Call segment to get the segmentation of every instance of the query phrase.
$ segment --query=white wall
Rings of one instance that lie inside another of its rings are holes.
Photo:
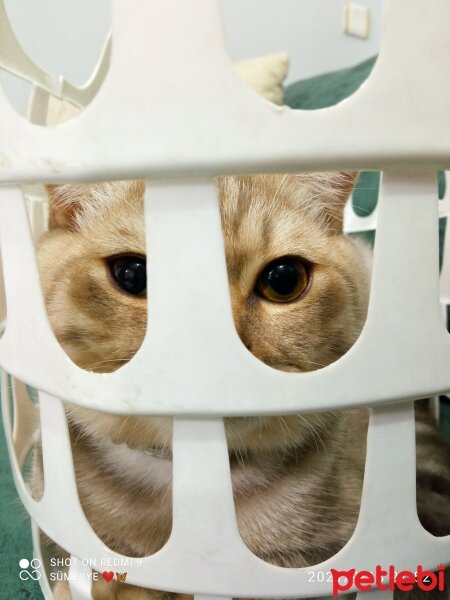
[[[225,29],[231,55],[236,59],[260,55],[268,52],[287,51],[291,59],[291,67],[288,81],[294,81],[328,71],[350,66],[369,58],[378,52],[380,41],[383,0],[355,0],[362,6],[369,8],[371,12],[371,34],[367,40],[345,35],[343,31],[344,6],[347,0],[221,0]]]
[[[111,25],[112,13],[111,0],[4,0],[10,21],[23,48],[38,64],[49,72],[62,74],[72,82],[80,84],[87,80],[95,65]],[[14,79],[2,76],[0,79],[12,101],[23,112],[29,91],[27,86]]]
[[[291,69],[288,81],[292,81],[330,70],[355,64],[376,53],[379,46],[382,0],[359,0],[359,3],[370,8],[372,12],[372,30],[370,38],[366,41],[344,35],[342,29],[345,0],[221,0],[225,31],[231,56],[237,59],[260,55],[276,51],[287,51],[291,58]],[[111,23],[111,0],[5,0],[9,16],[18,38],[29,55],[39,64],[50,72],[62,74],[74,83],[82,83],[88,78],[94,66]],[[23,113],[28,93],[27,86],[2,74],[0,79],[12,101]]]

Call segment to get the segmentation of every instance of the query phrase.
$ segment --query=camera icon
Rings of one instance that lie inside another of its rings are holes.
[[[30,579],[37,581],[40,580],[42,575],[40,571],[41,563],[40,559],[34,558],[30,561],[24,558],[19,561],[19,566],[21,570],[19,572],[19,577],[22,581],[26,581]]]

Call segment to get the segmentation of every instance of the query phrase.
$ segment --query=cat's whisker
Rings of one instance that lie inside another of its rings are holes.
[[[236,448],[233,449],[233,452],[241,468],[245,468],[245,462],[240,449],[236,447]]]
[[[318,439],[324,450],[326,450],[326,447],[319,433],[309,420],[302,415],[297,415],[298,418],[307,425],[312,434],[313,439],[316,447],[317,453],[317,454],[321,453],[319,451],[319,447],[317,441],[317,438]]]
[[[283,433],[287,432],[291,442],[288,447],[292,447],[298,445],[298,439],[295,437],[293,429],[290,427],[285,418],[285,417],[281,416],[279,418],[280,420],[280,424],[284,424],[285,428],[285,430],[283,430]],[[285,455],[287,451],[287,445],[286,434],[285,437],[285,442],[286,450]]]
[[[123,432],[123,431],[125,428],[129,423],[131,419],[131,415],[127,415],[123,420],[120,425],[119,430],[117,435],[120,440]],[[134,429],[136,426],[135,424]]]
[[[72,447],[77,446],[84,437],[89,437],[89,432],[88,428],[86,424],[82,424],[81,427],[80,427],[75,430],[76,432],[76,436],[73,442]]]
[[[373,212],[373,208],[372,210],[370,210],[364,207],[359,205],[353,204],[352,207],[353,209],[357,209],[369,215]]]
[[[287,181],[288,175],[289,174],[285,174],[276,190],[274,195],[270,201],[269,204],[268,208],[269,212],[272,212],[272,209],[276,207],[276,201],[280,194]]]
[[[263,436],[263,429],[265,418],[261,416],[258,416],[258,422],[259,430],[258,435],[258,439],[260,442]]]
[[[284,418],[284,417],[280,416],[279,419],[280,427],[282,431],[283,435],[283,440],[284,444],[283,455],[282,460],[284,461],[286,457],[287,453],[288,443],[287,444],[286,427],[288,430],[288,427]]]
[[[310,366],[313,366],[319,368],[323,368],[329,365],[328,364],[327,362],[320,361],[315,361],[309,358],[307,359]]]
[[[119,357],[110,359],[106,359],[89,363],[84,364],[83,367],[86,370],[97,370],[101,367],[110,364],[114,364],[121,363],[117,368],[130,361],[134,354],[123,357]]]

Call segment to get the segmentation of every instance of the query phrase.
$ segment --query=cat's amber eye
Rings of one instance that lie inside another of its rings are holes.
[[[259,276],[255,288],[255,293],[261,297],[274,302],[289,302],[301,296],[307,289],[309,282],[309,267],[300,259],[293,257],[283,257],[273,261],[265,267]]]
[[[132,295],[144,295],[147,286],[146,269],[146,259],[138,256],[120,256],[109,261],[112,275],[118,286],[123,290]]]

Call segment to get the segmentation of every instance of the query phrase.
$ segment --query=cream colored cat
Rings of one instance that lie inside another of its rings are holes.
[[[236,329],[247,348],[268,365],[287,371],[308,371],[323,367],[342,356],[358,337],[365,318],[369,292],[370,252],[342,234],[343,207],[355,179],[349,172],[295,175],[269,175],[221,178],[218,184],[231,299]],[[297,416],[226,419],[234,496],[241,535],[253,552],[270,563],[299,567],[317,563],[336,553],[348,541],[357,520],[364,467],[368,412],[362,409]],[[137,353],[146,328],[146,289],[143,202],[144,185],[140,182],[120,182],[91,185],[51,186],[51,231],[40,241],[39,260],[48,314],[56,335],[70,357],[83,368],[100,372],[115,370]],[[94,529],[110,548],[130,556],[143,556],[156,552],[168,538],[171,528],[171,418],[161,417],[120,417],[67,405],[81,503]],[[418,437],[418,507],[422,521],[433,534],[450,533],[447,515],[450,508],[450,451],[422,411]],[[172,595],[112,582],[94,585],[95,599],[138,600]],[[60,586],[55,595],[59,599],[70,598],[68,589]],[[35,468],[34,487],[41,486],[41,468]]]

